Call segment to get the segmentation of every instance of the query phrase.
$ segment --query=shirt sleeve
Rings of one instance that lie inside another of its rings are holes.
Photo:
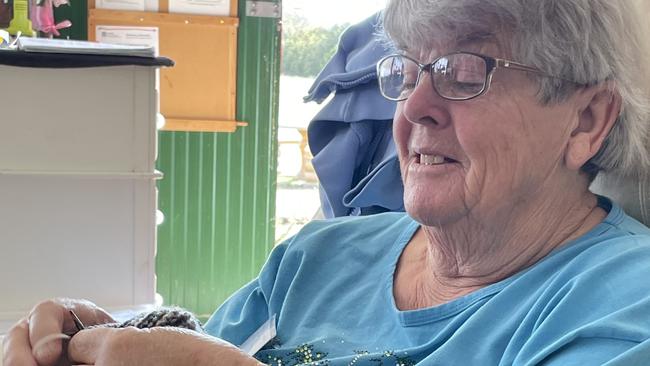
[[[650,283],[647,279],[650,272],[646,264],[650,262],[650,251],[646,249],[648,243],[644,237],[644,243],[633,243],[639,238],[634,238],[628,247],[620,247],[620,251],[607,258],[595,258],[590,269],[578,272],[561,287],[554,288],[543,314],[531,329],[532,335],[523,348],[515,364],[528,366],[537,365],[551,366],[578,365],[606,365],[611,366],[650,365]]]
[[[274,248],[262,269],[259,276],[237,291],[226,300],[212,315],[204,327],[205,331],[211,335],[227,341],[239,347],[273,315],[269,309],[269,300],[275,284],[278,270],[288,244],[289,240]]]
[[[577,339],[561,347],[538,365],[551,366],[582,365],[632,366],[646,366],[650,360],[650,340],[640,343],[623,339],[600,337],[590,337]]]
[[[610,361],[604,363],[604,366],[646,366],[650,361],[650,340],[647,340],[630,348],[621,354]]]

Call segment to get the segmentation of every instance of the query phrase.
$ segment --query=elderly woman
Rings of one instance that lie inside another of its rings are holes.
[[[588,191],[589,184],[600,171],[623,175],[648,168],[648,99],[643,93],[644,71],[639,28],[629,0],[390,0],[384,14],[384,29],[398,52],[378,62],[378,76],[382,95],[398,102],[393,128],[404,183],[406,212],[312,222],[290,241],[276,247],[258,278],[240,290],[216,311],[205,327],[209,336],[173,329],[94,329],[78,332],[67,347],[67,357],[77,363],[104,365],[256,365],[262,363],[272,365],[648,365],[650,357],[650,230],[624,213],[617,205]],[[61,354],[62,343],[52,342],[33,353],[31,348],[44,336],[73,326],[67,309],[75,309],[86,323],[102,323],[110,317],[90,303],[63,300],[40,303],[28,318],[15,326],[7,340],[5,366],[54,364]],[[278,334],[252,358],[231,345],[241,346],[265,324]]]

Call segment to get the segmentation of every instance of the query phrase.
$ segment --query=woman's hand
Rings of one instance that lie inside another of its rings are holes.
[[[149,365],[162,366],[168,365],[217,366],[258,366],[262,364],[231,344],[215,338],[186,329],[169,327],[160,327],[145,329],[129,328],[97,328],[84,330],[76,334],[70,341],[68,349],[68,357],[73,364],[105,366],[145,366]]]
[[[4,339],[4,349],[3,366],[40,366],[69,365],[65,358],[63,350],[63,340],[57,339],[46,343],[34,350],[32,349],[43,338],[54,334],[67,333],[73,333],[76,328],[69,311],[73,310],[85,325],[93,325],[114,322],[113,318],[106,312],[89,301],[66,299],[53,299],[42,302],[35,306],[29,315],[13,326]]]

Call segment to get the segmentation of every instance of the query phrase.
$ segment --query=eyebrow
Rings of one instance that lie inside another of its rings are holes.
[[[475,31],[470,33],[459,36],[455,40],[456,45],[461,46],[465,46],[478,43],[492,42],[496,43],[497,39],[496,35],[492,32],[486,31]]]

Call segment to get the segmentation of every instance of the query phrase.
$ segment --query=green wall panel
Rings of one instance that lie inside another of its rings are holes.
[[[238,38],[237,120],[249,122],[249,126],[241,128],[232,133],[159,132],[159,154],[157,168],[165,174],[159,185],[159,207],[166,219],[158,230],[157,275],[158,291],[168,304],[182,305],[205,318],[234,291],[256,276],[274,243],[274,231],[277,151],[277,129],[280,40],[278,19],[241,16]],[[245,3],[241,0],[239,13],[244,15]]]

